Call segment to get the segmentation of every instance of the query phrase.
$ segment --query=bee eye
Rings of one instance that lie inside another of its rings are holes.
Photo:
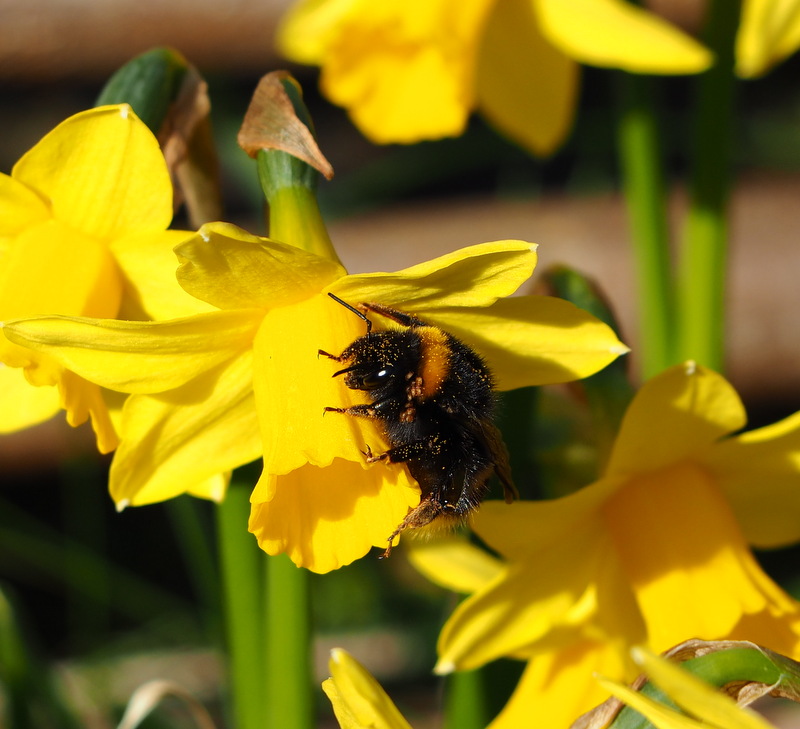
[[[380,387],[390,380],[393,375],[393,370],[389,366],[381,369],[370,372],[362,377],[361,384],[364,390],[373,390]]]

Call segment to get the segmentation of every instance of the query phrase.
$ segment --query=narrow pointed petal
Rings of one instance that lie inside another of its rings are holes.
[[[363,1],[349,13],[328,46],[320,81],[325,94],[334,102],[347,108],[352,118],[366,136],[378,143],[405,143],[460,134],[474,103],[473,76],[481,28],[492,0],[414,0],[401,4],[390,3],[378,5]]]
[[[323,683],[323,689],[331,702],[341,729],[411,729],[408,723],[382,688],[363,666],[342,649],[337,648],[332,650],[329,665],[331,677]]]
[[[618,68],[634,73],[667,74],[699,73],[707,69],[713,60],[710,52],[695,40],[657,16],[622,0],[534,0],[544,36],[565,53],[580,62],[595,66]]]
[[[350,275],[338,281],[330,287],[331,291],[349,303],[377,302],[410,312],[421,313],[436,308],[452,306],[467,307],[481,307],[490,305],[499,298],[512,295],[531,276],[537,260],[535,244],[509,240],[470,246],[394,273],[374,273]]]
[[[726,727],[726,729],[770,729],[769,724],[747,708],[738,706],[732,699],[703,680],[668,659],[660,657],[644,649],[635,649],[634,655],[644,672],[669,698],[688,713],[711,726]]]
[[[574,60],[555,47],[542,35],[530,0],[498,0],[489,16],[483,35],[476,74],[477,98],[478,107],[486,119],[503,134],[538,156],[550,155],[563,143],[572,124],[578,88],[579,68]]]
[[[574,631],[576,635],[592,626],[598,637],[623,636],[635,642],[644,636],[643,626],[624,576],[615,557],[611,543],[598,520],[587,518],[565,530],[564,535],[536,552],[537,576],[533,581],[527,562],[514,561],[491,583],[461,604],[446,623],[439,638],[439,664],[467,670],[506,655],[532,655],[541,649],[548,636],[565,630]],[[528,521],[528,533],[535,533],[538,520]],[[486,531],[477,526],[479,536]]]
[[[173,248],[194,234],[186,231],[168,230],[129,235],[112,241],[110,247],[115,260],[121,271],[123,282],[123,294],[122,307],[115,318],[133,320],[160,320],[173,319],[213,310],[212,306],[190,295],[179,284],[177,279],[178,259]]]
[[[601,369],[629,349],[618,340],[611,328],[567,301],[546,296],[523,296],[497,300],[491,307],[470,309],[439,309],[432,311],[428,319],[471,346],[486,359],[501,391],[531,385],[552,384],[583,378]]]
[[[128,233],[167,229],[172,217],[172,189],[165,161],[155,137],[127,105],[95,108],[72,116],[49,133],[14,165],[12,176],[37,191],[50,202],[53,216],[69,226],[101,239],[115,238]]]
[[[378,463],[366,470],[360,464],[338,459],[323,470],[311,465],[304,466],[284,476],[269,475],[266,471],[261,478],[276,481],[272,486],[258,485],[255,491],[275,494],[270,502],[252,504],[249,528],[256,536],[262,549],[272,555],[286,553],[296,565],[318,573],[325,573],[350,563],[363,556],[374,546],[386,548],[389,537],[411,508],[419,503],[419,491],[403,466],[387,466]]]
[[[489,725],[489,729],[516,729],[530,725],[531,717],[536,717],[547,726],[558,727],[568,727],[582,713],[591,709],[607,698],[607,691],[600,686],[595,677],[598,673],[619,679],[627,678],[631,673],[625,654],[617,645],[581,641],[564,648],[545,652],[529,662],[511,698],[496,719]]]
[[[65,317],[45,317],[7,322],[4,327],[5,336],[18,344],[52,356],[63,366],[104,387],[124,392],[153,393],[179,387],[200,374],[250,348],[254,334],[260,322],[260,312],[236,311],[201,314],[194,317],[157,323],[85,319]]]
[[[219,475],[257,459],[261,448],[252,389],[252,352],[245,352],[228,363],[205,373],[184,387],[157,396],[132,396],[125,405],[122,425],[123,441],[114,458],[110,474],[110,493],[116,503],[139,505],[161,501],[189,492],[219,499]]]
[[[181,263],[178,273],[178,279],[185,290],[197,298],[223,309],[260,308],[274,308],[298,302],[315,294],[346,273],[341,265],[331,260],[305,251],[290,245],[254,236],[235,226],[223,223],[211,223],[202,227],[199,233],[177,247],[175,251]]]
[[[748,0],[743,3],[742,12],[736,43],[737,73],[742,77],[749,78],[760,76],[792,54],[800,47],[800,2],[796,0]]]
[[[0,433],[7,434],[44,422],[54,416],[59,411],[60,401],[57,389],[53,387],[34,387],[26,379],[22,369],[8,367],[0,364],[0,401],[3,405],[0,409]]]
[[[0,239],[17,235],[29,226],[44,221],[50,217],[50,211],[42,199],[31,189],[17,180],[7,175],[0,173]]]
[[[405,546],[406,556],[414,567],[432,582],[450,590],[469,594],[483,588],[498,576],[504,567],[504,563],[484,550],[472,544],[462,537],[448,536],[428,540],[424,537],[420,539],[409,539]]]
[[[608,467],[608,473],[620,474],[653,470],[704,452],[718,439],[744,426],[746,418],[743,406],[736,392],[722,376],[691,362],[668,369],[644,384],[629,407],[621,426]]]
[[[748,543],[760,548],[773,548],[800,542],[800,490],[797,485],[800,474],[800,413],[796,413],[780,422],[722,441],[707,453],[703,461],[713,471],[730,502]]]

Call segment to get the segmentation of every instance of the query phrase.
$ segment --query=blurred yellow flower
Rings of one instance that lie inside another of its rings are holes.
[[[327,296],[330,291],[348,302],[374,301],[419,315],[468,343],[485,357],[501,389],[576,379],[596,371],[627,350],[608,327],[567,302],[544,296],[509,297],[530,277],[536,261],[535,246],[516,240],[475,245],[395,273],[347,275],[338,260],[249,234],[233,226],[215,222],[175,249],[181,261],[177,278],[186,291],[217,308],[200,316],[159,323],[137,323],[53,317],[6,323],[7,337],[58,359],[60,363],[109,388],[131,393],[123,413],[123,440],[111,468],[111,494],[118,504],[141,504],[173,497],[195,484],[263,455],[264,471],[252,495],[251,529],[268,554],[288,553],[296,564],[324,573],[363,556],[372,546],[382,545],[420,496],[406,469],[367,465],[362,450],[385,443],[373,421],[322,415],[324,407],[352,405],[354,393],[332,374],[329,360],[318,358],[318,349],[337,353],[365,332],[363,322]]]
[[[361,664],[341,648],[332,649],[329,664],[331,676],[323,682],[322,687],[332,704],[340,729],[412,729],[379,684]]]
[[[762,75],[792,54],[800,47],[800,0],[743,0],[742,15],[736,41],[737,72],[741,77],[750,78]]]
[[[649,680],[661,689],[664,693],[680,710],[672,708],[626,686],[601,678],[600,683],[605,689],[643,716],[657,729],[771,729],[771,725],[752,711],[741,707],[730,698],[670,660],[658,656],[645,649],[637,648],[632,651],[634,659],[647,675]]]
[[[375,143],[408,143],[462,134],[470,113],[477,110],[501,132],[537,155],[550,154],[562,143],[571,125],[578,88],[579,63],[616,68],[638,73],[675,74],[703,72],[711,63],[711,56],[700,44],[653,14],[622,0],[428,0],[372,2],[368,0],[299,0],[288,13],[278,31],[277,43],[281,52],[294,61],[321,66],[321,89],[333,102],[346,108],[361,131]]]
[[[175,280],[172,248],[190,233],[166,230],[172,218],[172,189],[167,168],[156,139],[127,105],[97,108],[74,115],[55,128],[17,162],[10,176],[0,174],[0,321],[47,314],[104,317],[161,318],[193,313],[208,307],[184,293]],[[0,333],[0,432],[11,432],[47,420],[64,407],[70,425],[79,425],[91,417],[100,451],[108,452],[116,446],[117,438],[102,389],[69,371],[49,355],[14,344]]]
[[[636,675],[627,653],[632,645],[645,645],[659,652],[690,637],[747,639],[791,656],[800,653],[800,609],[760,568],[747,545],[769,548],[800,541],[800,413],[770,426],[733,437],[724,437],[745,425],[745,413],[737,394],[721,376],[691,364],[673,368],[646,383],[629,406],[603,478],[580,491],[558,500],[501,505],[487,502],[473,521],[476,533],[505,559],[504,567],[453,612],[440,637],[438,670],[470,669],[502,656],[531,659],[513,698],[491,727],[498,729],[513,725],[534,711],[552,727],[567,727],[572,718],[602,700],[602,693],[590,677],[596,672],[618,681]]]

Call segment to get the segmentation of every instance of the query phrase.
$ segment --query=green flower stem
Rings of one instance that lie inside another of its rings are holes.
[[[229,661],[229,687],[231,703],[231,725],[241,729],[262,729],[266,726],[264,716],[264,667],[262,647],[263,613],[261,586],[261,562],[266,561],[265,555],[258,549],[255,539],[247,530],[250,488],[246,484],[233,481],[224,500],[217,508],[217,523],[224,602],[224,611]]]
[[[694,124],[695,136],[690,188],[690,206],[682,244],[679,277],[679,351],[681,359],[693,359],[717,371],[723,370],[724,360],[725,288],[727,268],[727,227],[726,212],[729,188],[732,126],[735,85],[734,68],[734,43],[740,12],[740,2],[736,0],[712,0],[708,14],[706,43],[716,55],[716,64],[698,79],[697,116]]]
[[[487,726],[492,717],[490,716],[486,694],[485,678],[483,668],[467,671],[458,671],[448,676],[446,680],[446,697],[444,729],[482,729]]]
[[[313,680],[311,657],[311,640],[308,572],[294,565],[286,555],[281,555],[267,559],[266,582],[266,620],[265,624],[266,690],[261,706],[266,718],[265,725],[271,729],[312,729],[314,722],[315,688]]]
[[[620,117],[618,127],[618,147],[624,181],[623,186],[628,209],[637,274],[640,319],[639,332],[642,375],[647,378],[663,370],[674,361],[674,311],[668,229],[657,117],[652,92],[653,78],[629,74],[620,74]]]

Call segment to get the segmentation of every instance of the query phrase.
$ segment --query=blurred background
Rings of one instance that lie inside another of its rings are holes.
[[[254,164],[236,145],[236,134],[259,77],[272,70],[288,67],[303,85],[322,149],[337,171],[334,180],[321,183],[319,196],[337,248],[349,271],[392,270],[474,243],[514,237],[539,243],[540,267],[563,262],[595,278],[611,302],[636,363],[635,295],[624,206],[620,195],[615,143],[612,73],[586,68],[576,126],[567,144],[551,159],[535,160],[474,118],[464,137],[410,146],[376,147],[363,140],[342,111],[320,98],[315,69],[293,66],[278,57],[271,46],[275,25],[289,0],[171,0],[0,0],[0,171],[8,173],[16,160],[50,129],[71,114],[91,106],[107,77],[132,57],[155,46],[172,45],[194,64],[209,84],[214,131],[222,165],[226,219],[259,234],[265,230]],[[170,677],[214,707],[224,675],[219,659],[219,611],[213,553],[214,514],[211,505],[187,499],[116,513],[106,491],[107,461],[96,456],[89,428],[70,429],[59,419],[0,441],[0,584],[9,592],[21,630],[37,647],[35,659],[57,667],[58,679],[79,706],[87,727],[110,727],[135,687],[152,677]],[[800,306],[798,226],[800,215],[800,58],[793,58],[756,83],[739,84],[735,187],[732,193],[728,376],[744,398],[753,425],[765,424],[800,410],[800,339],[796,317]],[[435,726],[442,690],[430,680],[436,634],[457,599],[422,580],[398,551],[386,564],[369,558],[314,581],[319,675],[324,678],[328,648],[341,644],[370,667],[415,727]],[[687,106],[692,84],[678,77],[667,84],[664,101],[665,158],[676,181],[686,168]],[[768,571],[797,596],[797,550],[758,555]],[[685,28],[697,23],[697,3],[663,0],[658,5]],[[670,193],[677,236],[684,196],[678,183]],[[552,433],[534,434],[534,449],[552,447]],[[510,690],[516,668],[509,665],[506,682]],[[320,694],[321,716],[331,715]]]

